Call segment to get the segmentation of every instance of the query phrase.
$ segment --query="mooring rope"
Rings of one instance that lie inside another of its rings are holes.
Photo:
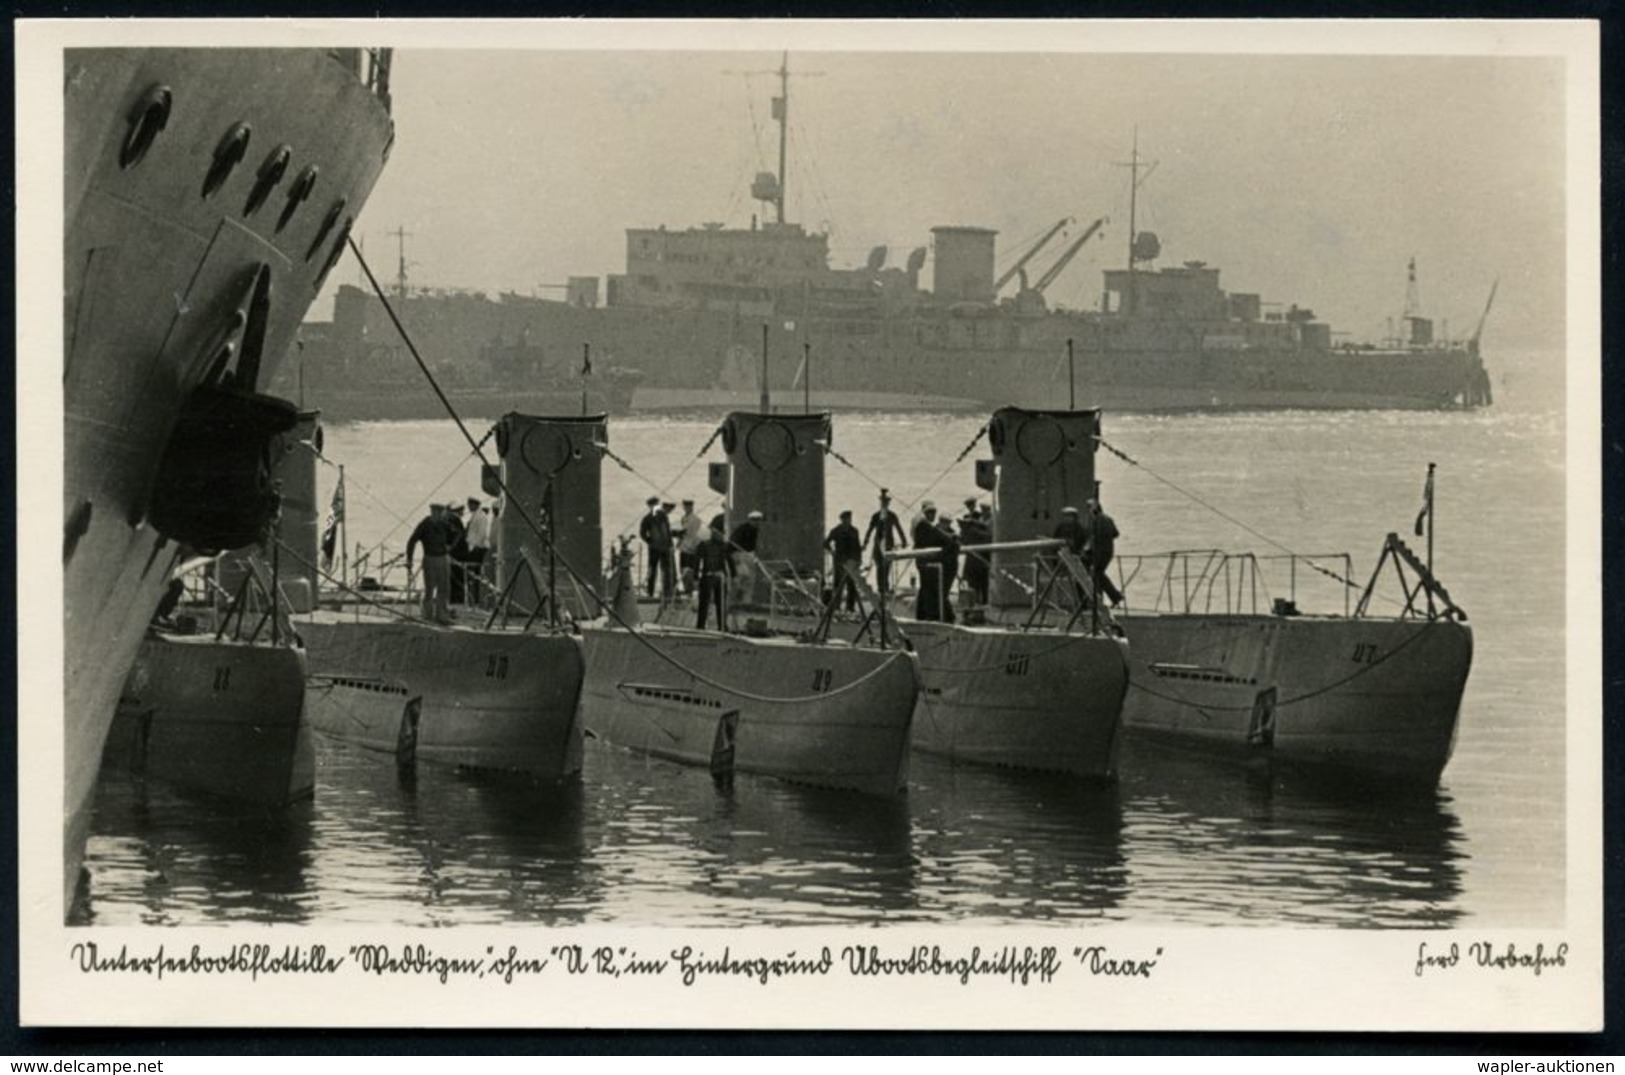
[[[623,619],[593,585],[582,577],[561,557],[560,564],[604,614],[660,660],[697,681],[738,697],[771,704],[805,704],[822,702],[856,689],[907,656],[901,649],[869,672],[843,687],[820,693],[781,697],[755,694],[720,682],[686,665],[656,645]],[[484,456],[483,439],[476,440],[428,367],[352,236],[347,235],[346,240],[388,316],[428,384],[474,453],[493,474],[510,511],[515,511],[537,539],[551,550],[552,542],[525,507],[521,499],[512,495],[498,469]]]

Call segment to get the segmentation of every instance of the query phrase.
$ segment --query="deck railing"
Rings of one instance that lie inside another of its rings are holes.
[[[1352,558],[1347,552],[1307,554],[1301,553],[1261,555],[1250,553],[1232,553],[1216,549],[1193,549],[1117,557],[1112,566],[1127,606],[1143,611],[1212,614],[1298,614],[1305,596],[1314,596],[1321,610],[1327,607],[1328,590],[1333,587],[1341,593],[1342,616],[1351,616],[1353,599]]]

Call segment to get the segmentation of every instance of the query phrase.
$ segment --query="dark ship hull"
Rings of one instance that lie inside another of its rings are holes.
[[[90,805],[105,738],[125,676],[183,545],[203,541],[186,525],[159,525],[157,503],[169,504],[168,518],[212,508],[238,491],[226,485],[201,505],[169,480],[199,460],[184,458],[197,442],[176,436],[200,392],[212,390],[231,407],[270,409],[250,399],[287,348],[384,164],[393,133],[379,67],[366,79],[360,54],[302,50],[85,50],[66,53],[64,409],[65,413],[64,556],[65,695],[64,894],[70,900],[79,875]]]
[[[494,419],[514,409],[543,414],[594,413],[625,415],[631,411],[638,377],[601,378],[584,393],[579,386],[538,387],[520,383],[504,389],[446,388],[447,399],[460,417],[467,419]],[[319,402],[324,418],[330,422],[426,420],[445,418],[445,405],[425,387],[353,388],[323,390],[313,395],[312,402]]]
[[[278,808],[314,793],[315,749],[304,716],[305,652],[296,647],[154,632],[143,642],[118,705],[104,755],[104,764],[113,764],[186,789],[257,806]]]

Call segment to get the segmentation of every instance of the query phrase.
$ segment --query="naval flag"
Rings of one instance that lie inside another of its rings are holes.
[[[345,508],[345,496],[344,477],[342,471],[333,495],[321,542],[324,571],[331,568],[336,551],[339,528],[344,518]]]
[[[1416,519],[1414,529],[1415,536],[1420,537],[1424,535],[1424,522],[1429,522],[1433,511],[1434,493],[1434,465],[1430,463],[1424,489],[1423,506]]]

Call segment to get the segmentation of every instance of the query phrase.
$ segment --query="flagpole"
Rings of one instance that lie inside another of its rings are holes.
[[[1428,466],[1428,473],[1426,487],[1427,491],[1428,529],[1427,540],[1427,564],[1429,575],[1433,575],[1434,545],[1435,518],[1434,472],[1436,464],[1431,461]]]
[[[581,412],[583,416],[588,415],[588,378],[591,373],[590,342],[583,342],[583,365],[581,373],[582,381]]]
[[[341,567],[340,575],[341,587],[347,588],[349,584],[348,569],[347,517],[347,501],[340,512],[338,521],[339,529],[339,540]],[[345,466],[341,463],[339,467],[339,474],[338,487],[341,494],[347,499],[347,493],[345,489]]]

